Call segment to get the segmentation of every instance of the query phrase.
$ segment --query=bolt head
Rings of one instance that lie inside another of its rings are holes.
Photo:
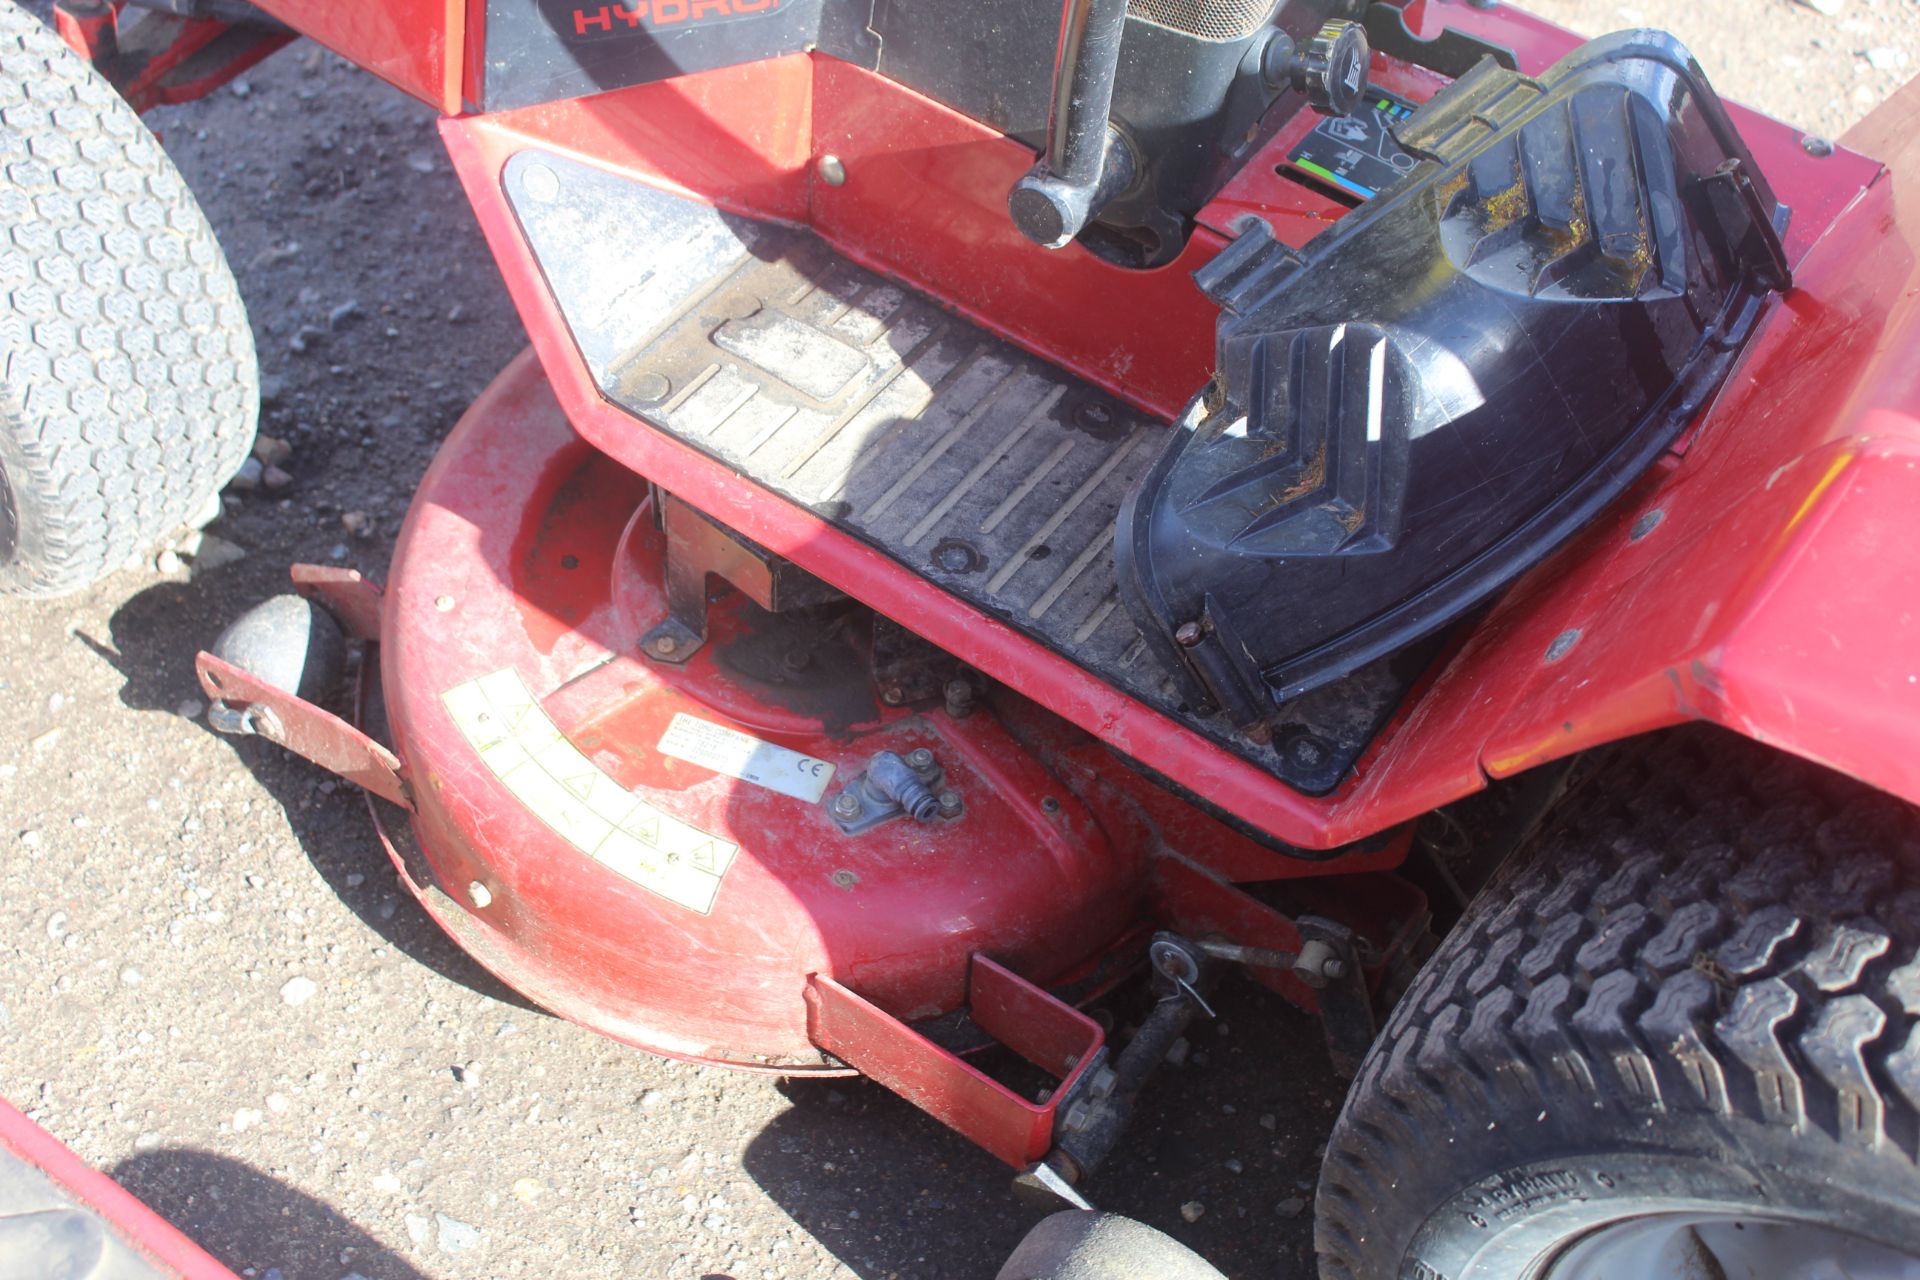
[[[1179,625],[1174,634],[1175,641],[1182,647],[1190,648],[1199,644],[1204,637],[1204,631],[1198,622],[1189,621]]]
[[[854,817],[860,812],[860,803],[858,799],[850,790],[842,793],[834,802],[833,807],[835,814],[844,817]]]
[[[651,644],[655,652],[665,655],[674,653],[678,647],[676,640],[671,636],[663,635],[656,638]]]
[[[838,187],[844,185],[847,179],[847,171],[844,163],[837,155],[825,154],[818,158],[816,169],[819,176],[828,186]]]
[[[882,699],[888,706],[899,706],[904,700],[904,693],[899,687],[887,687],[882,694]]]
[[[934,763],[933,753],[928,748],[917,748],[910,752],[906,758],[908,764],[916,769],[928,767]]]
[[[939,794],[938,800],[940,813],[944,816],[951,817],[957,816],[963,810],[963,802],[961,797],[958,793],[951,791],[944,791]]]
[[[545,165],[534,163],[526,166],[521,172],[521,188],[529,197],[543,203],[550,202],[558,196],[560,189],[558,175],[550,168]]]
[[[1345,961],[1338,958],[1330,958],[1322,966],[1322,972],[1325,977],[1331,980],[1338,980],[1346,977],[1347,969]]]
[[[476,909],[484,909],[491,905],[493,896],[487,885],[480,881],[476,880],[471,882],[468,887],[469,900]]]

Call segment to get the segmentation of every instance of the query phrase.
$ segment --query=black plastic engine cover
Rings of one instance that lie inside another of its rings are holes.
[[[1631,31],[1590,42],[1536,80],[1484,61],[1405,122],[1397,139],[1422,161],[1405,178],[1294,254],[1256,222],[1195,279],[1221,306],[1217,373],[1119,512],[1118,561],[1122,591],[1146,635],[1192,672],[1236,723],[1260,735],[1276,705],[1438,630],[1534,564],[1595,515],[1656,459],[1722,380],[1770,293],[1791,284],[1779,237],[1787,219],[1698,66],[1670,35]]]

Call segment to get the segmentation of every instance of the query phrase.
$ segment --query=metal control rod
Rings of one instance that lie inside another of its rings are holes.
[[[1127,143],[1109,123],[1120,49],[1128,13],[1128,0],[1065,0],[1056,54],[1046,150],[1038,163],[1015,186],[1009,198],[1010,213],[1020,231],[1038,244],[1054,249],[1069,243],[1099,209],[1131,185],[1134,175],[1133,157]]]

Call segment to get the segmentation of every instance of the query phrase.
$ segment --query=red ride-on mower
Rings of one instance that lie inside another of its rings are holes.
[[[1920,558],[1909,529],[1920,493],[1919,88],[1832,144],[1724,102],[1673,38],[1642,30],[1586,42],[1502,5],[1412,0],[764,0],[174,1],[152,8],[63,0],[62,31],[136,103],[201,91],[298,30],[445,111],[444,139],[533,339],[449,437],[415,499],[385,583],[309,566],[199,659],[222,728],[270,737],[368,789],[399,875],[450,934],[504,980],[555,1012],[658,1054],[785,1075],[868,1074],[1008,1162],[1024,1190],[1077,1208],[1044,1224],[1005,1275],[1201,1274],[1087,1207],[1138,1096],[1232,970],[1318,1015],[1353,1088],[1328,1146],[1316,1212],[1325,1277],[1907,1276],[1920,1260]],[[351,721],[321,708],[345,641],[367,647]],[[1137,979],[1150,997],[1120,1031],[1084,1010]]]

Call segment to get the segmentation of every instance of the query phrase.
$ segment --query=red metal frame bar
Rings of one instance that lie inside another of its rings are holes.
[[[199,99],[221,87],[297,38],[294,33],[262,27],[247,27],[209,19],[192,19],[147,10],[125,25],[120,22],[125,0],[78,0],[72,5],[56,6],[55,27],[65,42],[90,62],[137,112]]]
[[[810,976],[805,995],[812,1041],[1013,1167],[1025,1167],[1045,1156],[1052,1149],[1055,1113],[1104,1043],[1104,1033],[1093,1019],[982,955],[971,959],[968,1006],[980,1028],[1062,1082],[1042,1104],[1029,1101],[829,977]]]
[[[60,1142],[11,1105],[0,1100],[0,1147],[46,1174],[68,1194],[101,1216],[122,1240],[183,1280],[237,1280],[233,1273],[108,1176],[86,1165]]]
[[[354,638],[368,642],[377,642],[380,636],[384,605],[384,595],[380,586],[353,569],[303,563],[291,566],[290,575],[296,590],[302,595],[324,603]]]
[[[415,806],[403,764],[392,752],[350,723],[302,699],[266,683],[211,654],[203,652],[196,657],[196,671],[207,696],[227,702],[237,710],[260,707],[272,712],[272,722],[263,724],[257,731],[294,753],[409,811]]]

